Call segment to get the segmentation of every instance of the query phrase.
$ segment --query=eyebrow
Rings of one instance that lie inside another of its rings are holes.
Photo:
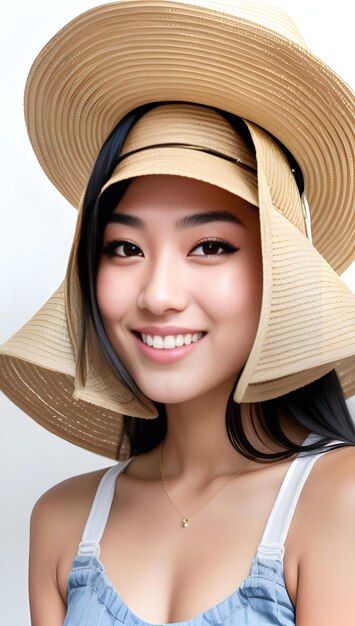
[[[177,220],[176,225],[177,229],[183,229],[195,226],[219,221],[233,223],[243,227],[246,227],[243,221],[235,215],[227,211],[209,211],[211,212],[200,213],[189,215]],[[142,229],[145,227],[145,222],[141,219],[135,216],[117,213],[113,213],[109,218],[108,223],[118,223]]]
[[[178,229],[187,228],[192,226],[221,221],[225,222],[234,223],[245,227],[245,224],[235,215],[227,211],[212,211],[210,212],[200,213],[187,216],[177,221],[176,225]]]

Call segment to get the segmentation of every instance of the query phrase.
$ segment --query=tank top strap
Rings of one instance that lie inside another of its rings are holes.
[[[96,492],[94,500],[87,520],[77,554],[87,556],[89,555],[98,557],[100,553],[100,542],[104,532],[114,496],[117,477],[122,473],[134,457],[132,457],[127,460],[122,462],[118,462],[115,466],[111,467],[102,477]]]
[[[280,488],[267,522],[262,539],[258,547],[257,556],[266,559],[282,559],[284,554],[284,546],[287,535],[301,492],[314,464],[317,460],[325,452],[311,453],[304,453],[300,452],[289,467]],[[322,437],[314,433],[310,433],[304,441],[302,445],[308,445],[316,441]],[[329,445],[339,442],[335,440],[325,445]]]

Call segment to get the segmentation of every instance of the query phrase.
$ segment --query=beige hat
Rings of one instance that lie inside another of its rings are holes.
[[[252,121],[267,130],[289,149],[302,170],[306,195],[311,208],[314,245],[338,273],[345,271],[355,257],[354,168],[354,95],[349,86],[324,63],[311,53],[291,19],[280,8],[255,0],[199,0],[192,2],[165,0],[128,0],[99,6],[78,16],[54,36],[36,58],[29,74],[25,91],[25,115],[29,137],[40,164],[49,178],[64,196],[77,208],[100,148],[115,125],[132,109],[147,102],[188,101],[216,107]]]
[[[274,31],[281,12],[258,2],[235,2],[229,16],[210,9],[214,2],[195,7],[179,2],[154,1],[114,3],[91,10],[65,27],[41,52],[30,73],[26,89],[26,114],[30,137],[40,163],[55,185],[75,204],[86,184],[97,151],[107,134],[128,110],[148,101],[183,100],[219,107],[245,118],[255,149],[256,157],[221,114],[212,109],[189,104],[166,104],[151,110],[140,119],[127,137],[118,166],[105,187],[134,176],[160,173],[188,176],[219,186],[259,206],[263,263],[263,300],[258,330],[251,353],[238,381],[234,397],[237,402],[249,403],[276,397],[309,383],[336,367],[346,397],[355,393],[355,296],[336,275],[354,260],[354,228],[351,125],[352,94],[336,75],[305,49],[295,30],[284,18],[281,35]],[[76,264],[77,240],[76,236],[65,282],[29,323],[0,348],[1,387],[14,402],[52,432],[83,447],[122,460],[129,456],[129,444],[123,432],[123,414],[151,418],[158,414],[152,401],[139,402],[106,364],[90,327],[83,348],[79,348],[81,309]],[[256,121],[284,142],[300,164],[310,205],[311,222],[285,155]],[[291,91],[305,87],[312,76],[325,91],[306,90],[300,99],[291,102]],[[320,118],[317,128],[311,119],[314,113]],[[332,101],[325,107],[325,92]]]

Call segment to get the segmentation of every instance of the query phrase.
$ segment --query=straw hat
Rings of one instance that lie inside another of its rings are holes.
[[[147,112],[131,130],[121,154],[125,156],[103,190],[121,180],[145,174],[166,173],[189,176],[215,184],[241,196],[259,207],[263,262],[263,300],[259,326],[253,347],[241,374],[234,397],[237,402],[248,403],[276,397],[304,385],[336,367],[346,397],[355,393],[355,296],[337,276],[355,259],[353,188],[354,142],[353,125],[354,97],[347,84],[309,52],[294,25],[281,10],[261,2],[198,2],[193,6],[183,2],[135,0],[96,7],[72,21],[49,42],[34,62],[26,84],[25,113],[29,136],[38,159],[49,178],[70,202],[78,206],[98,151],[114,125],[129,111],[145,102],[183,101],[226,110],[243,118],[251,136],[257,158],[219,112],[192,104],[166,104]],[[76,263],[77,243],[75,239],[65,281],[41,310],[0,348],[1,387],[13,401],[48,429],[82,447],[123,460],[129,456],[128,442],[123,432],[122,414],[150,418],[157,416],[153,402],[140,403],[114,374],[101,354],[94,332],[89,328],[83,349],[79,349],[80,303]],[[279,139],[295,158],[302,171],[310,217],[285,155],[268,133]]]

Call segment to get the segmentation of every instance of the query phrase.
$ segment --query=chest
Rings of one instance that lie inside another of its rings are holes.
[[[127,484],[126,477],[121,476],[120,497],[115,498],[101,543],[100,559],[112,584],[131,611],[143,620],[153,623],[168,623],[188,620],[220,602],[236,590],[249,573],[280,483],[278,479],[266,481],[264,490],[260,490],[260,483],[254,494],[250,481],[240,481],[202,508],[190,506],[186,513],[189,517],[189,526],[184,529],[181,517],[173,507],[159,485],[145,485],[141,492]],[[297,556],[291,534],[288,538],[287,557],[285,561],[285,576],[291,600],[295,599],[297,584]]]

